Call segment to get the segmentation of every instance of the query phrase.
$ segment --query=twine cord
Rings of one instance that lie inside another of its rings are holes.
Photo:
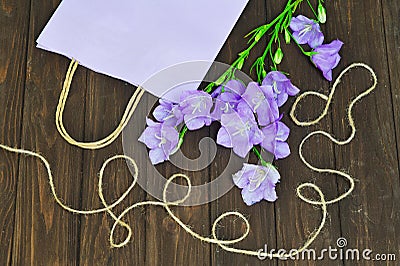
[[[342,71],[334,83],[328,96],[312,91],[303,92],[295,101],[290,112],[290,116],[296,125],[304,127],[318,124],[327,114],[337,87],[340,83],[343,76],[352,69],[358,67],[364,68],[369,71],[373,80],[373,84],[366,90],[361,93],[351,101],[347,110],[347,117],[351,130],[349,137],[343,140],[339,140],[327,132],[319,130],[312,132],[305,137],[304,137],[299,146],[299,154],[300,158],[307,167],[315,172],[335,174],[341,176],[349,181],[350,187],[346,192],[335,198],[326,202],[327,205],[336,203],[345,198],[354,190],[355,184],[354,178],[345,172],[332,169],[327,169],[319,168],[314,166],[306,160],[303,154],[303,147],[305,143],[315,135],[321,135],[327,138],[334,143],[340,146],[346,145],[354,139],[356,132],[356,128],[354,120],[352,116],[352,112],[355,105],[358,102],[364,97],[370,94],[377,86],[377,77],[373,69],[369,66],[363,63],[353,63]],[[326,101],[325,107],[323,111],[316,119],[309,121],[299,121],[295,114],[299,102],[311,95],[317,96]],[[304,201],[310,204],[322,204],[305,198],[300,194],[299,197]]]
[[[347,116],[351,130],[350,136],[344,140],[338,140],[327,132],[319,130],[308,134],[301,142],[299,148],[299,155],[304,164],[310,169],[319,173],[328,173],[340,176],[348,180],[350,187],[345,193],[331,200],[326,200],[323,192],[317,185],[307,182],[299,185],[296,189],[296,195],[307,204],[321,207],[321,219],[318,226],[301,247],[294,249],[289,254],[271,253],[258,250],[250,250],[237,248],[230,246],[246,238],[250,231],[250,224],[248,220],[242,213],[235,211],[228,211],[218,216],[212,224],[211,233],[213,237],[205,237],[194,231],[171,211],[171,206],[177,206],[182,203],[189,197],[192,187],[190,179],[186,174],[175,174],[168,179],[164,187],[162,201],[148,201],[138,202],[126,208],[117,216],[112,210],[123,201],[136,185],[139,173],[135,160],[125,155],[116,155],[106,160],[99,171],[98,194],[103,207],[97,209],[81,210],[73,208],[63,203],[56,192],[54,181],[49,162],[40,154],[32,151],[14,148],[0,144],[0,148],[10,152],[32,156],[38,158],[46,168],[52,195],[57,203],[66,211],[78,214],[89,214],[108,213],[114,222],[111,228],[109,240],[111,247],[119,248],[127,245],[132,237],[133,231],[129,224],[123,221],[124,216],[134,208],[147,205],[163,207],[174,221],[191,236],[202,241],[219,245],[222,249],[233,253],[274,258],[290,258],[297,255],[311,245],[325,226],[327,215],[327,206],[336,203],[350,195],[355,185],[354,178],[348,174],[339,170],[319,168],[314,166],[306,160],[303,154],[303,145],[311,138],[316,135],[324,136],[337,145],[346,145],[354,138],[356,131],[354,120],[352,116],[352,111],[355,104],[364,97],[371,93],[377,87],[377,78],[372,68],[362,63],[355,63],[344,69],[335,82],[328,96],[320,93],[310,91],[302,94],[297,98],[289,115],[298,126],[308,126],[317,124],[327,115],[333,96],[342,76],[355,67],[363,67],[369,71],[373,79],[373,85],[352,100],[348,109]],[[86,143],[76,141],[69,136],[62,123],[62,117],[72,79],[78,63],[73,60],[69,67],[57,110],[56,117],[57,128],[65,139],[71,144],[86,149],[97,149],[106,146],[116,139],[132,115],[143,94],[143,89],[139,88],[132,97],[118,127],[107,137],[98,141]],[[134,167],[135,172],[130,187],[114,203],[108,204],[103,193],[103,180],[104,172],[108,164],[117,159],[124,159]],[[327,102],[324,109],[317,118],[311,121],[299,121],[295,114],[298,103],[309,95],[317,96]],[[235,216],[243,221],[246,228],[244,233],[239,237],[227,240],[219,239],[217,235],[218,223],[230,216]],[[167,200],[168,186],[177,178],[182,178],[186,181],[188,189],[186,195],[181,199],[171,202]],[[114,239],[114,232],[118,225],[125,228],[128,233],[125,239],[118,243]],[[301,192],[305,189],[312,189],[318,194],[319,200],[308,198]]]
[[[89,149],[93,150],[103,148],[109,145],[117,139],[129,121],[137,107],[145,91],[143,88],[139,87],[135,90],[128,103],[120,122],[113,132],[104,138],[93,142],[81,142],[74,139],[67,131],[64,126],[63,120],[63,116],[66,103],[71,86],[72,80],[76,70],[79,64],[79,62],[74,59],[72,59],[66,74],[56,111],[56,127],[61,136],[70,144],[85,149]]]

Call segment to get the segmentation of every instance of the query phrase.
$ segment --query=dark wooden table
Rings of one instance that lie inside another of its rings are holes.
[[[357,177],[356,187],[352,195],[338,204],[330,206],[327,224],[318,238],[311,246],[317,250],[335,246],[339,237],[347,238],[348,248],[371,249],[374,253],[393,253],[400,261],[400,195],[399,172],[400,118],[400,2],[396,0],[327,0],[328,20],[322,27],[327,40],[340,39],[345,43],[341,52],[342,60],[334,73],[334,77],[351,62],[364,62],[375,68],[379,81],[377,91],[357,104],[354,112],[357,128],[356,138],[350,145],[339,147],[322,138],[314,138],[305,149],[305,156],[316,165],[341,169]],[[133,210],[126,218],[134,230],[133,238],[125,248],[111,249],[108,242],[109,232],[113,220],[105,214],[83,216],[70,214],[59,207],[51,195],[45,168],[37,159],[0,151],[0,265],[225,265],[292,264],[292,261],[261,261],[257,258],[227,253],[217,246],[201,242],[186,233],[160,207],[149,207]],[[98,172],[103,162],[109,157],[123,152],[120,138],[107,148],[94,151],[83,150],[69,145],[60,137],[55,126],[55,110],[69,60],[62,56],[35,48],[35,41],[60,1],[2,0],[0,8],[0,142],[7,145],[38,151],[49,160],[55,177],[56,187],[63,201],[76,208],[87,209],[101,206],[97,193]],[[320,210],[300,201],[295,194],[295,188],[302,182],[311,181],[319,185],[330,198],[348,189],[348,183],[341,178],[311,172],[299,160],[297,148],[302,138],[317,127],[305,128],[296,127],[286,114],[284,120],[292,129],[289,141],[292,151],[290,158],[277,162],[282,178],[277,188],[279,198],[276,203],[263,202],[247,208],[242,201],[239,190],[235,188],[218,200],[203,206],[173,208],[178,216],[196,231],[206,236],[211,234],[211,224],[218,215],[228,210],[240,210],[250,219],[251,229],[249,237],[235,246],[258,249],[267,244],[269,248],[286,248],[299,247],[320,222]],[[76,139],[89,141],[101,138],[110,133],[117,124],[134,89],[131,85],[80,67],[74,79],[64,118],[67,129]],[[231,63],[246,46],[245,34],[253,28],[269,21],[281,11],[285,1],[251,0],[218,57],[218,61]],[[354,70],[343,78],[328,116],[318,127],[326,130],[341,138],[346,138],[350,131],[346,117],[346,108],[350,100],[370,85],[370,78],[364,70]],[[303,91],[312,90],[328,93],[330,85],[301,53],[294,45],[284,46],[285,58],[281,69],[290,73],[292,81]],[[124,162],[119,161],[110,165],[106,172],[106,197],[111,200],[116,198],[128,187],[131,176]],[[225,164],[229,150],[219,148],[217,157],[209,167],[196,173],[189,173],[195,184],[201,184],[218,175]],[[211,127],[189,134],[183,147],[183,152],[192,159],[199,155],[198,149],[193,149],[203,136],[216,136],[216,127]],[[239,235],[243,228],[241,220],[228,220],[222,223],[218,233],[222,239]],[[323,107],[321,100],[314,98],[303,104],[299,113],[302,118],[313,118]],[[324,265],[399,265],[395,262],[331,260],[325,258]],[[146,95],[134,117],[142,126],[150,103],[154,103],[154,96]],[[125,207],[134,202],[152,199],[140,187],[136,187],[124,203]],[[166,176],[179,171],[168,163],[156,168]],[[147,154],[143,154],[139,164],[141,174],[146,174]],[[249,56],[252,62],[262,51],[262,44]],[[299,260],[297,265],[316,265],[315,261]],[[292,103],[292,98],[283,109],[287,114]],[[300,10],[308,10],[305,2]],[[124,236],[122,231],[117,233],[117,238]],[[249,64],[244,69],[248,74]]]

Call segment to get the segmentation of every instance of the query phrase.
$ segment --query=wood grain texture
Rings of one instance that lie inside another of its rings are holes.
[[[81,167],[82,158],[81,151],[67,144],[59,135],[55,126],[55,110],[68,62],[65,58],[54,55],[45,56],[47,53],[35,48],[35,40],[52,13],[57,6],[59,2],[31,2],[31,8],[29,35],[25,37],[28,41],[27,54],[26,90],[23,111],[21,147],[40,152],[48,159],[52,167],[58,193],[64,202],[77,208],[81,207],[80,199]],[[16,206],[12,263],[16,265],[41,265],[76,264],[79,244],[78,239],[79,217],[66,212],[56,204],[51,194],[46,170],[40,161],[36,159],[23,157],[20,162]],[[67,122],[66,126],[72,135],[83,138],[83,113],[73,112],[77,109],[80,99],[84,98],[85,91],[75,89],[70,96],[65,117],[66,121],[73,121],[73,123]],[[79,74],[72,85],[79,88],[86,81]]]
[[[386,48],[386,52],[388,61],[387,69],[389,77],[390,87],[393,109],[393,120],[395,127],[396,131],[397,155],[397,159],[399,162],[400,128],[400,62],[398,59],[398,55],[400,52],[400,26],[398,22],[400,15],[400,5],[399,1],[393,1],[383,0],[381,4],[382,4],[382,19],[384,26]],[[400,169],[400,163],[399,166]]]
[[[289,157],[277,163],[282,179],[278,187],[279,199],[276,203],[276,212],[277,248],[283,248],[287,250],[299,247],[304,244],[311,232],[315,231],[321,220],[321,210],[303,202],[296,195],[296,188],[301,184],[307,182],[315,183],[321,188],[328,200],[338,196],[336,177],[332,175],[323,175],[310,171],[299,158],[298,146],[306,135],[316,130],[323,130],[332,133],[332,118],[330,114],[317,125],[310,127],[297,127],[288,116],[294,99],[290,99],[282,108],[284,115],[283,122],[287,124],[291,130],[288,142],[292,153]],[[285,59],[279,69],[290,74],[291,81],[300,89],[300,93],[311,90],[329,94],[329,84],[313,65],[308,58],[303,55],[295,45],[291,44],[282,46],[285,54]],[[303,155],[309,163],[318,167],[335,169],[335,156],[332,143],[325,138],[315,137],[304,146]],[[328,217],[326,226],[310,248],[315,248],[317,255],[322,247],[334,246],[336,239],[341,236],[339,205],[328,206]],[[308,97],[300,104],[296,114],[301,121],[310,120],[318,116],[323,109],[325,102],[315,97]],[[269,20],[273,19],[284,7],[283,2],[278,10],[273,3],[269,3],[268,14]],[[326,39],[336,38],[335,33],[327,29],[328,24],[320,26]],[[313,14],[305,3],[299,8],[298,13],[312,18]],[[300,254],[300,260],[294,265],[314,265],[315,261],[307,261],[308,254],[304,253],[305,259]],[[341,261],[330,261],[327,257],[320,261],[325,265],[342,265]],[[294,261],[290,260],[279,264],[286,265],[292,265]]]
[[[263,249],[266,243],[270,248],[276,248],[275,213],[274,204],[266,201],[249,207],[244,204],[240,191],[236,186],[226,194],[211,204],[211,220],[212,222],[220,215],[225,212],[235,210],[241,212],[250,220],[251,228],[249,235],[245,240],[234,247],[255,250]],[[267,22],[266,16],[268,7],[264,1],[250,1],[232,33],[218,56],[217,61],[229,63],[233,62],[237,57],[238,53],[247,48],[247,39],[243,38],[250,30]],[[255,257],[247,257],[229,253],[216,246],[212,246],[212,265],[274,265],[276,261],[261,261]],[[230,175],[241,169],[242,165],[234,165],[235,169],[228,167],[229,161],[236,157],[231,150],[219,147],[218,154],[211,167],[211,172],[214,179],[223,174]],[[221,239],[232,239],[240,236],[244,233],[245,227],[243,222],[235,217],[231,217],[222,220],[218,227],[218,237]],[[259,45],[253,49],[247,62],[252,62],[264,52],[263,48],[265,41],[261,40]],[[210,135],[216,140],[218,125],[214,125],[211,129]],[[251,64],[247,63],[242,70],[246,73],[250,73]],[[250,156],[250,162],[255,163],[257,159]],[[251,79],[255,79],[254,72]],[[261,227],[263,230],[256,230]]]
[[[287,158],[276,163],[281,174],[281,181],[277,189],[280,198],[276,203],[276,212],[277,248],[283,248],[287,250],[300,247],[307,241],[308,237],[318,226],[321,220],[321,210],[302,201],[296,196],[296,188],[301,184],[307,182],[314,183],[321,188],[327,199],[338,197],[337,178],[333,175],[323,175],[310,171],[299,158],[299,145],[305,136],[316,130],[323,130],[332,133],[332,117],[331,113],[317,125],[309,127],[298,127],[291,121],[289,114],[294,98],[290,98],[282,108],[284,115],[283,122],[288,125],[291,130],[288,142],[293,153]],[[279,70],[289,73],[291,81],[300,89],[300,93],[312,90],[328,95],[330,83],[323,78],[319,70],[315,68],[308,58],[302,54],[295,44],[283,45],[285,59],[279,67]],[[335,169],[335,155],[332,143],[325,138],[317,136],[307,142],[303,149],[303,155],[313,166]],[[310,247],[315,248],[317,256],[321,249],[330,246],[334,246],[337,238],[341,236],[340,215],[338,205],[328,206],[328,214],[327,223],[320,235]],[[304,98],[296,113],[300,121],[312,120],[320,114],[326,103],[315,97]],[[295,262],[291,260],[279,263],[283,265],[314,265],[315,261],[307,261],[308,254],[304,253],[305,260],[300,253],[300,260]],[[269,4],[268,13],[269,20],[273,19],[284,7],[284,2],[278,6],[267,0]],[[308,4],[304,3],[299,7],[298,14],[303,14],[310,18],[314,18]],[[327,40],[341,38],[328,30],[329,22],[321,28]],[[343,265],[340,260],[332,261],[325,257],[321,262],[325,265]],[[305,49],[310,50],[305,44]]]
[[[376,70],[379,81],[376,91],[355,106],[354,115],[357,128],[356,139],[345,147],[334,146],[324,138],[315,137],[305,146],[304,156],[315,165],[344,170],[357,178],[356,187],[351,196],[340,203],[328,207],[329,216],[326,226],[311,247],[319,251],[330,246],[335,248],[338,237],[345,237],[348,242],[347,248],[371,249],[374,253],[394,253],[400,260],[400,177],[399,173],[400,107],[400,3],[396,0],[336,0],[326,2],[328,20],[321,28],[328,42],[337,38],[345,43],[341,51],[342,60],[333,73],[335,78],[351,62],[365,62]],[[139,201],[155,199],[144,191],[163,184],[153,177],[162,176],[166,178],[181,171],[190,177],[194,186],[206,183],[220,176],[230,159],[230,150],[219,147],[215,158],[208,167],[199,171],[184,170],[172,163],[165,163],[154,168],[149,161],[146,148],[136,141],[145,126],[145,118],[157,102],[156,98],[146,93],[121,138],[107,148],[89,152],[69,145],[59,135],[55,126],[55,110],[69,59],[35,48],[36,39],[60,1],[20,1],[0,0],[0,124],[0,143],[38,151],[50,161],[58,193],[64,202],[71,206],[82,209],[101,208],[97,186],[99,168],[108,157],[125,152],[137,161],[142,187],[138,185],[115,211],[119,213],[128,206]],[[162,208],[154,206],[139,208],[128,213],[124,219],[133,228],[133,236],[126,248],[111,249],[108,240],[113,220],[105,213],[85,216],[73,215],[60,208],[52,198],[44,166],[37,159],[0,152],[0,265],[320,265],[317,261],[301,260],[295,261],[265,260],[229,253],[214,245],[202,242],[189,235],[174,222]],[[297,128],[290,120],[288,115],[293,98],[282,108],[285,114],[283,121],[292,129],[289,141],[292,153],[289,158],[276,162],[282,177],[277,189],[279,200],[275,203],[263,202],[248,208],[242,201],[239,189],[234,188],[221,198],[209,204],[191,207],[174,207],[173,211],[195,231],[205,236],[211,236],[211,224],[223,211],[238,210],[250,219],[251,231],[246,240],[233,246],[256,250],[264,247],[289,249],[299,247],[320,222],[321,210],[302,202],[295,196],[295,189],[301,183],[310,181],[320,186],[329,199],[348,189],[348,185],[343,179],[330,175],[319,175],[308,170],[299,159],[297,149],[302,138],[315,129],[323,129],[343,139],[350,133],[345,113],[350,100],[372,83],[367,71],[355,69],[343,77],[328,115],[317,127]],[[65,126],[74,138],[87,141],[99,139],[110,133],[118,123],[134,88],[124,82],[95,73],[80,66],[74,78],[65,113]],[[231,63],[246,46],[246,41],[243,37],[250,30],[273,19],[283,8],[284,1],[251,0],[218,56],[217,61]],[[314,90],[328,94],[331,85],[298,49],[293,45],[282,45],[285,58],[279,69],[290,73],[290,79],[303,91]],[[130,184],[132,176],[125,162],[120,160],[111,163],[105,171],[104,191],[107,202],[112,202],[122,194]],[[177,164],[188,168],[189,160],[200,157],[199,143],[205,136],[217,137],[217,124],[188,134],[181,151],[189,159],[178,159]],[[245,230],[241,220],[227,218],[218,225],[218,236],[223,239],[235,238]],[[304,120],[312,118],[322,110],[324,102],[316,98],[309,98],[300,105],[298,116]],[[326,265],[397,265],[396,262],[359,261],[340,259],[332,260],[326,259],[320,263]],[[261,42],[250,54],[249,63],[261,54],[264,48]],[[115,235],[115,241],[123,240],[126,232],[119,227]],[[298,11],[312,17],[305,1]],[[248,63],[243,70],[249,74]],[[257,162],[252,155],[249,162]]]
[[[0,112],[0,124],[3,125],[0,130],[0,142],[13,146],[20,146],[21,140],[22,115],[26,69],[26,57],[27,41],[26,37],[28,33],[29,21],[29,1],[1,1],[0,12],[0,101],[1,105]],[[13,235],[14,227],[15,205],[17,194],[17,188],[19,157],[2,151],[0,153],[0,201],[3,205],[0,209],[0,254],[1,262],[11,264]]]
[[[176,224],[166,211],[159,207],[148,207],[146,220],[147,224],[146,231],[146,265],[184,265],[189,263],[196,265],[208,264],[210,259],[210,245],[196,240]],[[200,168],[199,163],[190,163],[190,160],[196,160],[201,156],[198,144],[203,138],[208,136],[208,127],[197,131],[189,131],[181,148],[184,157],[177,158],[172,156],[171,161],[155,168],[151,164],[148,158],[145,164],[147,167],[147,178],[154,177],[147,182],[147,186],[158,187],[160,192],[163,189],[164,185],[160,179],[154,178],[156,176],[167,179],[175,173],[182,173],[190,177],[193,186],[197,186],[209,182],[210,174],[208,168],[197,171],[193,171]],[[197,206],[179,206],[171,208],[177,217],[190,226],[192,230],[207,237],[210,233],[209,210],[209,204]],[[157,99],[153,98],[149,104],[149,110],[157,104]],[[182,180],[178,179],[175,182],[185,186],[187,184]],[[170,196],[175,190],[167,190]],[[154,198],[148,195],[147,200],[154,200]],[[171,198],[167,197],[168,200],[178,200],[175,198]]]
[[[342,64],[347,65],[355,61],[362,61],[372,66],[376,72],[379,80],[379,85],[375,92],[363,100],[355,107],[354,114],[358,131],[355,140],[345,147],[335,148],[337,163],[337,168],[345,169],[358,179],[357,186],[351,197],[340,203],[342,231],[344,237],[348,238],[348,246],[361,249],[370,248],[376,253],[388,253],[400,250],[399,244],[400,220],[399,213],[400,209],[399,200],[399,174],[393,114],[393,109],[386,50],[384,28],[382,17],[382,7],[380,2],[374,1],[344,1],[341,5],[335,2],[328,5],[332,13],[332,17],[339,18],[338,23],[330,24],[331,31],[341,36],[345,44],[342,55],[343,59]],[[364,70],[353,70],[342,80],[333,109],[334,125],[334,134],[339,137],[347,136],[349,130],[348,123],[345,118],[345,111],[350,100],[371,85],[371,77]],[[374,262],[354,262],[354,265],[374,265]],[[339,187],[343,190],[347,185],[339,182]]]
[[[133,228],[133,238],[127,247],[120,249],[111,249],[109,241],[110,230],[114,221],[106,213],[81,217],[82,229],[81,227],[80,255],[79,260],[82,265],[89,265],[95,262],[100,265],[129,265],[133,262],[138,265],[144,263],[145,249],[145,217],[140,209],[129,213],[125,219]],[[87,94],[85,108],[80,112],[85,113],[85,141],[93,141],[104,137],[116,127],[122,115],[127,103],[134,91],[134,87],[123,82],[89,71],[87,81]],[[102,206],[98,194],[98,173],[105,160],[114,155],[124,153],[119,139],[111,145],[103,149],[94,151],[84,151],[83,170],[85,178],[82,184],[82,200],[84,209],[94,209]],[[110,203],[114,202],[128,188],[132,181],[132,177],[124,160],[118,160],[113,162],[107,167],[104,177],[104,192],[106,200]],[[137,186],[116,210],[117,214],[132,204],[145,199],[143,191]],[[117,232],[115,241],[122,241],[127,234],[121,227]],[[143,121],[143,115],[140,120]]]

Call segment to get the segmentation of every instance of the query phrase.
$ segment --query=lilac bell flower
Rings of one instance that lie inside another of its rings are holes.
[[[290,27],[293,31],[293,36],[296,41],[300,44],[308,44],[312,49],[322,44],[324,39],[324,36],[320,29],[320,27],[318,23],[302,15],[296,16],[298,17],[293,17],[290,23]]]
[[[242,189],[242,197],[245,203],[249,206],[262,200],[263,199],[268,201],[273,202],[277,199],[277,195],[275,189],[276,184],[280,178],[280,174],[274,167],[270,165],[266,166],[247,164],[245,163],[242,169],[238,172],[233,175],[233,180],[235,185]]]
[[[265,90],[266,86],[272,86],[274,96],[277,102],[278,106],[279,107],[280,107],[287,101],[288,97],[289,96],[293,96],[299,93],[300,90],[295,86],[294,86],[288,78],[282,73],[278,71],[272,71],[267,74],[262,83],[261,89],[262,88],[263,89],[265,94],[269,94],[269,92]]]
[[[239,96],[243,94],[246,88],[244,84],[241,81],[233,79],[234,80],[230,80],[224,85],[222,85],[220,86],[211,93],[211,97],[214,98],[218,97],[219,96],[223,93],[225,92],[232,93],[235,95],[239,95]]]
[[[180,104],[179,106],[184,117],[185,124],[189,130],[195,130],[199,129],[205,125],[208,126],[211,124],[211,120],[210,111],[213,105],[212,99],[210,95],[203,91],[193,90],[195,91],[187,91],[183,92],[180,98]]]
[[[328,44],[324,44],[317,47],[312,51],[318,53],[313,55],[312,55],[311,59],[318,69],[322,71],[323,75],[327,80],[332,81],[332,69],[337,66],[341,58],[339,54],[338,54],[343,44],[340,40],[335,40]]]
[[[215,120],[220,121],[222,114],[228,114],[234,112],[237,105],[241,99],[241,95],[243,94],[246,89],[243,83],[238,80],[230,80],[223,86],[219,86],[211,95],[211,97],[216,98],[214,108],[212,114],[211,112],[211,117]]]
[[[253,112],[247,104],[242,100],[237,107],[237,112],[232,113],[228,114],[223,114],[221,117],[221,127],[218,132],[217,137],[217,143],[225,147],[232,148],[235,153],[239,156],[243,158],[246,156],[253,146],[261,143],[264,138],[262,131],[259,128],[256,122]]]
[[[157,121],[161,122],[165,125],[176,126],[182,123],[183,121],[183,115],[180,109],[179,110],[179,105],[163,99],[159,100],[160,105],[156,107],[153,113],[154,116]]]
[[[266,86],[262,89],[256,82],[250,82],[247,87],[246,91],[242,96],[243,100],[250,106],[253,112],[257,114],[258,121],[260,126],[265,126],[275,121],[279,117],[279,113],[278,106],[274,98],[271,86]]]
[[[146,145],[150,149],[149,154],[150,159],[153,165],[160,163],[169,159],[169,156],[174,150],[177,146],[179,139],[179,134],[174,127],[170,125],[166,125],[162,123],[156,123],[149,119],[146,119],[147,125],[148,126],[141,135],[138,140]]]
[[[280,159],[285,158],[290,155],[290,150],[289,146],[286,142],[290,132],[290,129],[283,123],[279,121],[273,123],[262,129],[265,137],[261,145],[264,149],[270,152],[274,155],[276,159]]]

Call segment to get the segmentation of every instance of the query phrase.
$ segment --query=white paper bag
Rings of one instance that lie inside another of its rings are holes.
[[[172,65],[188,61],[199,60],[213,62],[246,5],[248,0],[121,0],[111,1],[107,0],[63,0],[37,40],[38,47],[76,59],[82,65],[90,69],[128,82],[134,85],[139,85],[146,81],[152,75]],[[160,98],[168,88],[144,88]],[[199,69],[198,80],[202,80],[208,69]]]

